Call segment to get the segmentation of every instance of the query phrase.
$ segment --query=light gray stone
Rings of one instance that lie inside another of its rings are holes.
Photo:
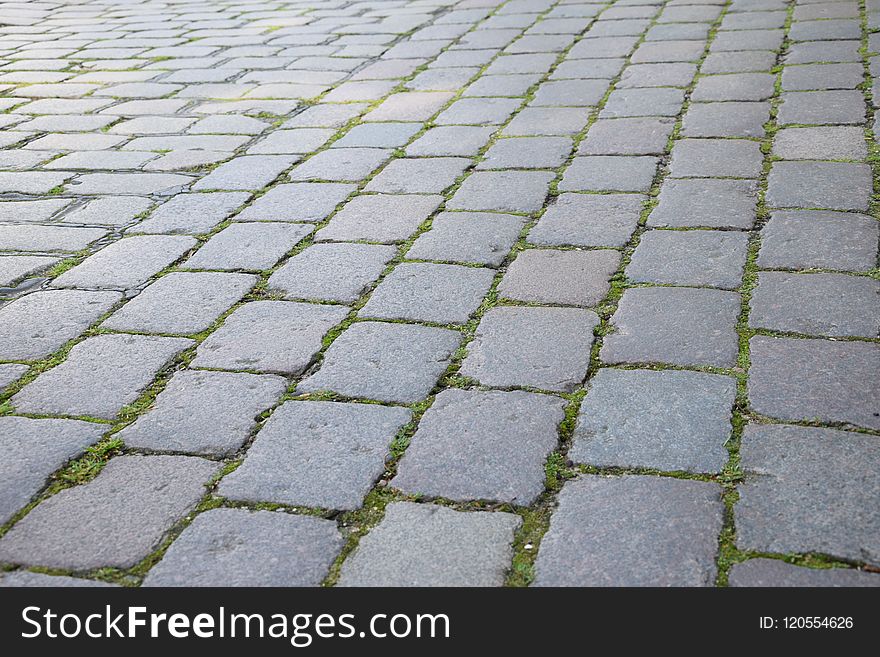
[[[344,241],[364,240],[388,243],[407,240],[444,200],[440,195],[400,195],[379,194],[354,197],[335,215],[327,225],[316,233],[316,239]]]
[[[234,223],[216,234],[182,265],[186,269],[247,270],[259,271],[271,268],[301,241],[311,234],[313,226],[306,224],[298,224],[279,222],[256,222],[252,223]]]
[[[128,229],[128,233],[181,234],[199,234],[208,232],[225,219],[248,199],[249,194],[238,192],[215,192],[217,193],[180,194],[155,209],[146,220]]]
[[[529,249],[521,252],[509,266],[497,289],[501,297],[524,302],[581,306],[594,306],[602,300],[610,288],[610,279],[619,266],[620,254],[616,251],[607,249],[586,251],[541,249]]]
[[[874,573],[845,568],[810,568],[793,565],[777,559],[754,558],[742,563],[734,564],[729,574],[729,587],[820,587],[824,588],[837,587],[880,587],[880,576]]]
[[[317,222],[323,220],[357,188],[352,184],[330,183],[294,183],[275,186],[236,216],[234,221],[288,221]]]
[[[493,213],[465,212],[443,212],[434,217],[430,230],[420,235],[406,254],[408,258],[428,260],[483,264],[491,266],[499,266],[506,257],[515,243],[524,224],[524,219],[518,216]]]

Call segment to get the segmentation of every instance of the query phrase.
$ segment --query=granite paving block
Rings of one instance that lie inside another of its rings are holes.
[[[407,156],[474,156],[489,140],[495,129],[491,127],[481,126],[438,126],[428,130],[405,148]]]
[[[489,290],[495,275],[493,269],[430,263],[403,263],[396,266],[375,289],[359,314],[360,318],[399,319],[431,322],[441,324],[464,324],[478,308]]]
[[[407,258],[481,264],[492,266],[499,266],[507,256],[517,239],[524,224],[524,217],[496,213],[464,212],[442,212],[433,219],[431,229],[418,237],[406,254]]]
[[[706,286],[728,289],[738,288],[742,280],[748,245],[748,234],[743,232],[698,230],[686,231],[652,230],[643,234],[624,274],[634,282],[702,287]]]
[[[751,408],[758,413],[780,419],[794,421],[817,420],[826,423],[839,422],[880,430],[880,405],[877,394],[876,373],[880,365],[880,348],[876,344],[860,342],[838,342],[827,340],[778,338],[755,336],[750,341],[751,363],[748,388]]]
[[[599,119],[591,126],[577,153],[587,155],[656,155],[664,153],[669,136],[674,126],[674,121],[669,118],[623,118],[619,119]]]
[[[676,141],[672,149],[669,175],[674,178],[702,177],[747,178],[758,178],[761,173],[763,158],[759,143],[743,139],[682,139]]]
[[[780,161],[774,163],[768,177],[767,204],[771,207],[786,207],[793,208],[867,211],[872,188],[871,168],[866,164],[805,161]]]
[[[740,499],[734,507],[738,548],[763,552],[792,553],[817,553],[874,564],[880,563],[880,519],[874,511],[880,492],[877,464],[880,459],[880,446],[872,436],[830,429],[781,425],[750,425],[745,430],[740,454],[746,481],[739,487]]]
[[[745,562],[734,564],[729,575],[729,587],[820,587],[824,588],[839,587],[880,587],[880,577],[875,573],[845,568],[810,568],[793,565],[777,559],[753,558]]]
[[[200,513],[175,541],[158,564],[151,569],[144,581],[145,587],[210,587],[214,586],[291,587],[318,586],[327,574],[338,552],[343,548],[343,538],[332,520],[267,511],[220,508]]]
[[[318,222],[323,220],[335,210],[356,188],[354,184],[331,183],[294,183],[275,186],[236,216],[234,220],[243,222],[262,221]]]
[[[240,467],[223,479],[218,492],[227,498],[256,502],[271,502],[329,509],[350,510],[360,507],[364,497],[384,471],[391,444],[398,432],[411,418],[410,410],[374,405],[330,402],[290,401],[278,408],[259,433]]]
[[[311,234],[313,230],[312,225],[277,222],[256,222],[252,223],[233,223],[212,237],[181,266],[188,269],[247,270],[263,270],[271,268],[286,254],[300,242]]]
[[[398,472],[391,485],[408,493],[463,501],[480,499],[523,505],[530,505],[544,489],[544,461],[558,443],[557,427],[564,417],[564,400],[550,396],[524,392],[478,391],[449,389],[441,392],[419,423],[419,427],[399,465]]]
[[[560,494],[558,507],[551,518],[549,531],[543,538],[536,564],[535,586],[713,586],[716,574],[716,557],[723,514],[720,487],[712,483],[650,476],[605,477],[586,475],[565,484]]]
[[[713,179],[667,179],[661,187],[658,204],[648,217],[647,224],[654,227],[670,227],[679,228],[698,227],[751,229],[756,217],[757,187],[755,181],[743,180]]]
[[[405,324],[373,322],[357,322],[341,334],[330,346],[318,371],[305,379],[297,387],[297,392],[304,393],[327,390],[349,397],[401,403],[413,403],[426,397],[448,365],[449,359],[461,340],[460,334],[452,330]]]
[[[77,337],[106,313],[120,300],[122,295],[117,292],[106,291],[58,290],[41,290],[22,296],[0,308],[0,360],[35,360],[47,357],[64,345],[68,341]]]
[[[556,107],[526,107],[516,114],[513,118],[501,132],[502,136],[509,136],[574,135],[582,131],[589,121],[592,108]]]
[[[156,208],[147,219],[128,229],[127,233],[178,234],[199,234],[208,232],[225,219],[249,198],[248,194],[240,192],[213,192],[215,193],[179,194]]]
[[[366,123],[355,126],[348,131],[339,139],[331,144],[331,148],[357,147],[362,148],[392,148],[404,146],[423,126],[419,123],[388,122],[390,123]]]
[[[257,301],[241,305],[224,321],[223,325],[199,345],[192,366],[221,369],[289,374],[299,374],[307,367],[320,349],[323,336],[334,326],[342,321],[348,313],[348,307],[276,301]]]
[[[0,466],[2,474],[0,488],[0,521],[7,522],[19,509],[27,504],[45,485],[51,474],[71,459],[78,457],[88,447],[98,441],[106,429],[106,425],[73,420],[51,419],[34,419],[21,417],[5,416],[0,419],[0,440],[5,456]]]
[[[603,368],[592,378],[587,395],[581,406],[573,444],[568,456],[573,461],[601,467],[650,468],[659,470],[716,473],[723,469],[729,458],[726,444],[732,433],[731,416],[737,385],[733,378],[720,375],[681,371],[622,370]]]
[[[268,185],[284,171],[290,168],[299,159],[294,155],[285,154],[281,155],[243,155],[234,158],[214,169],[192,187],[196,190],[258,190]]]
[[[205,485],[219,469],[219,464],[196,457],[123,455],[110,460],[93,481],[60,491],[40,504],[0,540],[0,560],[14,563],[80,570],[105,567],[131,568],[156,549],[169,530],[194,508],[205,492]]]
[[[257,416],[275,403],[288,386],[286,380],[279,376],[224,372],[188,370],[176,373],[148,411],[118,434],[127,446],[154,451],[223,456],[233,453],[245,442],[254,426]]]
[[[516,515],[503,512],[462,512],[436,505],[397,502],[387,505],[383,521],[360,541],[358,547],[341,568],[339,586],[502,586],[512,558],[512,545],[515,531],[522,522]]]
[[[528,387],[565,392],[572,391],[582,382],[589,364],[594,329],[599,319],[592,311],[573,308],[531,307],[495,307],[486,312],[477,328],[475,339],[468,346],[468,354],[461,365],[460,374],[475,379],[485,385],[497,387]]]
[[[440,195],[402,195],[378,194],[358,196],[347,203],[331,220],[327,225],[316,233],[316,240],[344,241],[362,240],[389,243],[407,240],[444,200]]]
[[[378,174],[372,179],[364,189],[368,192],[381,192],[393,194],[422,193],[439,194],[452,185],[470,165],[471,161],[464,158],[405,158],[392,161]]]
[[[831,91],[817,91],[790,93],[782,93],[777,119],[779,125],[794,124],[859,124],[865,122],[865,101],[862,92],[854,90],[835,90]]]
[[[347,243],[317,243],[308,247],[291,258],[269,278],[269,287],[282,291],[288,299],[315,299],[348,303],[356,301],[381,274],[387,265],[396,256],[396,250],[393,246]]]
[[[29,571],[19,570],[5,573],[0,579],[0,587],[32,587],[36,588],[51,587],[114,587],[119,586],[103,581],[57,575],[50,575]]]
[[[560,194],[528,234],[528,242],[543,245],[606,246],[625,246],[635,230],[644,205],[645,197],[633,194]]]
[[[16,225],[0,225],[0,251],[61,252],[72,252],[84,249],[90,244],[102,238],[107,234],[107,230],[100,228],[85,228],[61,226],[47,226],[31,224],[18,224]]]
[[[581,156],[573,159],[570,165],[565,171],[562,181],[558,184],[558,189],[564,191],[605,191],[646,192],[651,188],[657,170],[658,158],[647,156]]]
[[[759,101],[768,99],[774,94],[774,84],[775,76],[768,73],[736,73],[734,74],[705,76],[699,79],[691,95],[691,99],[698,102],[713,101]]]
[[[446,204],[447,209],[480,210],[492,210],[508,212],[533,213],[541,208],[549,188],[549,184],[554,177],[551,171],[478,171],[466,178],[454,195]]]
[[[682,137],[743,137],[760,138],[764,136],[764,124],[770,119],[770,106],[768,102],[732,102],[691,103],[683,118],[681,131]]]
[[[821,127],[795,128],[784,128],[776,133],[773,143],[773,155],[788,160],[863,160],[868,156],[863,129],[859,127],[841,126],[823,126]]]
[[[566,161],[573,143],[569,137],[523,137],[519,138],[498,139],[487,151],[477,166],[478,169],[496,169],[519,168],[536,169],[541,168],[550,169],[559,167]]]
[[[359,181],[366,178],[388,160],[392,154],[392,150],[385,148],[359,148],[352,147],[341,149],[329,149],[316,154],[303,163],[296,166],[289,174],[289,179],[305,181],[311,180],[326,181]]]
[[[625,291],[611,320],[613,332],[605,338],[599,357],[606,363],[665,363],[684,366],[734,367],[738,353],[738,340],[735,327],[740,311],[740,298],[737,293],[711,289],[659,287],[655,288],[633,288]]]

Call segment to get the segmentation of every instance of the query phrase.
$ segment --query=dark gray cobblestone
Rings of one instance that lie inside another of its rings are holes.
[[[262,585],[875,585],[875,575],[844,566],[877,565],[878,338],[876,112],[880,95],[880,4],[802,0],[320,0],[186,4],[139,0],[120,7],[96,0],[4,5],[0,19],[0,286],[0,520],[0,584]]]

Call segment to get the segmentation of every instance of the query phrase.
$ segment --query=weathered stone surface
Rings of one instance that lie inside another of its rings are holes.
[[[219,469],[219,464],[195,457],[175,456],[127,456],[113,458],[95,479],[88,483],[63,490],[40,504],[0,540],[0,560],[15,563],[81,570],[109,566],[127,568],[135,565],[156,548],[167,531],[195,506],[205,492],[204,486]]]
[[[756,186],[755,181],[718,179],[667,179],[662,186],[658,204],[648,217],[648,225],[656,227],[698,227],[750,229],[755,220],[756,210]]]
[[[530,387],[567,392],[578,386],[586,375],[593,338],[593,330],[598,323],[598,317],[592,311],[572,308],[496,307],[486,313],[477,329],[474,341],[468,346],[469,354],[462,363],[460,374],[473,378],[485,385],[500,387]]]
[[[51,419],[33,419],[21,417],[5,416],[0,419],[0,441],[4,454],[0,467],[0,522],[6,523],[19,509],[27,504],[43,487],[50,475],[69,460],[78,456],[89,446],[98,441],[106,429],[104,425],[73,420]]]
[[[445,206],[450,209],[477,210],[493,210],[505,212],[531,213],[541,209],[553,175],[550,171],[479,171],[466,178],[451,200]]]
[[[420,235],[406,254],[407,258],[481,264],[492,266],[499,266],[507,256],[517,239],[524,223],[524,219],[518,216],[495,213],[465,212],[442,212],[433,219],[430,230]]]
[[[645,197],[634,194],[561,194],[531,230],[527,238],[532,244],[547,245],[598,246],[623,247],[629,240],[636,228],[644,205]]]
[[[148,411],[118,434],[128,446],[164,452],[178,452],[207,455],[224,455],[234,452],[245,442],[259,414],[274,404],[288,386],[286,380],[279,376],[207,371],[182,371],[176,373]]]
[[[235,221],[275,221],[316,222],[321,221],[333,212],[356,188],[354,184],[334,183],[292,183],[275,186],[236,216]]]
[[[258,271],[271,268],[288,252],[312,232],[313,226],[306,224],[295,224],[279,222],[256,222],[252,223],[234,223],[216,234],[182,265],[189,269],[205,269],[232,270],[241,269]]]
[[[249,195],[241,192],[216,192],[199,194],[183,194],[176,196],[154,210],[146,220],[130,228],[127,232],[132,233],[175,234],[194,234],[207,233],[247,200]]]
[[[768,178],[767,203],[770,207],[796,208],[867,211],[872,187],[871,171],[869,165],[852,163],[784,161],[774,163]]]
[[[336,214],[327,225],[316,233],[316,239],[320,240],[343,241],[364,240],[387,243],[407,240],[442,202],[442,196],[402,195],[378,194],[355,197]]]
[[[197,516],[175,541],[158,564],[151,569],[144,581],[144,586],[193,586],[200,587],[223,586],[318,586],[344,543],[333,521],[318,518],[266,511],[221,508],[210,510]]]
[[[114,587],[118,585],[100,581],[73,577],[48,575],[41,573],[20,570],[4,573],[0,580],[0,587]]]
[[[875,564],[880,563],[880,519],[875,512],[880,494],[880,478],[877,467],[880,462],[880,446],[872,436],[829,429],[780,425],[749,425],[744,434],[740,454],[746,482],[739,486],[740,498],[734,508],[738,547],[763,552],[794,553],[814,552]]]
[[[274,412],[249,449],[243,464],[220,482],[219,494],[233,499],[257,502],[270,502],[340,510],[357,509],[376,480],[384,471],[391,444],[396,434],[412,417],[408,409],[383,407],[377,405],[327,402],[292,401],[284,404]]]
[[[448,364],[448,360],[461,340],[460,333],[451,330],[413,325],[375,322],[357,322],[350,327],[331,344],[318,371],[307,378],[297,386],[298,393],[329,390],[348,397],[371,399],[390,402],[413,403],[426,397]]]
[[[874,573],[844,568],[810,568],[793,565],[777,559],[754,558],[744,562],[733,565],[729,575],[729,585],[735,587],[880,587],[880,576]]]
[[[731,377],[684,371],[617,370],[603,367],[591,380],[589,391],[581,407],[573,444],[568,457],[574,461],[602,467],[642,467],[667,471],[720,472],[729,458],[725,445],[731,434],[731,415],[736,389],[735,381]]]
[[[127,404],[132,403],[149,384],[156,373],[179,352],[193,345],[193,341],[188,339],[134,335],[98,335],[89,338],[73,347],[64,362],[43,373],[12,397],[11,402],[18,411],[28,413],[90,416],[111,419]]]
[[[209,336],[199,347],[192,365],[196,367],[289,374],[300,374],[320,349],[323,336],[334,326],[343,320],[348,312],[348,307],[310,304],[281,301],[256,301],[239,307],[228,317],[220,328]]]
[[[558,443],[557,427],[564,417],[564,400],[555,397],[523,392],[477,391],[449,389],[441,392],[419,423],[419,427],[399,465],[398,474],[390,484],[408,493],[465,501],[481,499],[523,505],[530,505],[543,490],[545,459]]]
[[[646,476],[603,477],[586,475],[566,483],[559,497],[559,505],[551,518],[550,529],[542,540],[536,566],[536,586],[713,586],[716,573],[715,561],[723,513],[720,487],[705,482]]]

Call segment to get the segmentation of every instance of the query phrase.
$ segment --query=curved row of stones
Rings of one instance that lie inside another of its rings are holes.
[[[879,576],[850,566],[880,567],[877,222],[872,216],[871,87],[880,3],[765,0],[618,0],[612,3],[542,0],[285,1],[75,2],[0,3],[0,125],[0,284],[8,301],[0,309],[0,440],[6,457],[0,465],[0,561],[8,565],[2,584],[338,585],[714,585],[877,585]],[[97,476],[77,478],[77,460],[96,443],[110,458]]]

